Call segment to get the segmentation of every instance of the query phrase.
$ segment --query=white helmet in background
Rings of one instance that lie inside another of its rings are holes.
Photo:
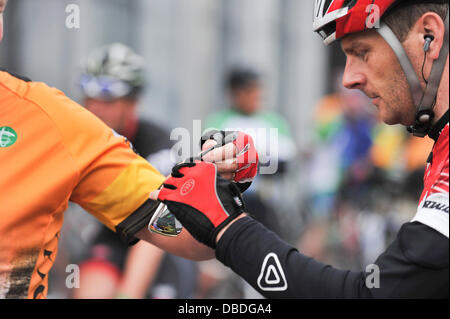
[[[88,56],[82,63],[82,74],[79,81],[80,86],[84,94],[91,98],[106,100],[112,100],[123,97],[134,98],[141,92],[145,84],[145,63],[143,58],[135,53],[132,49],[120,43],[114,43],[109,45],[98,48],[91,52]]]

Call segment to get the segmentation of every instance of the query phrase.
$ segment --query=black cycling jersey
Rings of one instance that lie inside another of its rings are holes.
[[[170,139],[170,135],[169,132],[153,123],[143,120],[139,120],[136,135],[132,141],[133,145],[141,156],[145,158],[152,154],[165,149],[170,149],[173,144]]]
[[[416,216],[412,221],[403,225],[395,239],[373,264],[359,272],[340,270],[303,255],[295,248],[281,240],[278,236],[250,217],[246,217],[236,221],[224,234],[217,244],[216,258],[235,271],[263,295],[269,298],[449,298],[449,293],[448,184],[448,113],[446,119],[439,121],[436,131],[440,136],[432,136],[436,141],[434,152],[440,152],[439,162],[429,166],[424,179],[426,187]],[[441,152],[446,152],[446,156],[442,156]]]
[[[402,226],[396,239],[376,261],[364,271],[356,272],[339,270],[303,255],[294,248],[283,241],[275,234],[250,217],[246,217],[235,222],[225,233],[217,245],[216,257],[248,282],[265,297],[272,298],[449,298],[449,239],[431,228],[418,222],[408,223]],[[373,276],[380,275],[378,280]]]

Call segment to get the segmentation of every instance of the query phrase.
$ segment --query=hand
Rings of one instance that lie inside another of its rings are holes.
[[[221,131],[213,130],[204,134],[201,141],[202,145],[202,152],[219,144],[220,146],[214,149],[202,157],[202,160],[216,164],[219,173],[223,178],[234,181],[242,192],[248,189],[257,173],[258,163],[258,154],[251,136],[242,132],[234,131]]]
[[[238,217],[246,210],[240,193],[235,184],[218,176],[217,172],[217,168],[214,164],[198,161],[179,164],[172,169],[172,176],[167,179],[161,189],[158,193],[152,193],[151,198],[157,195],[157,199],[165,203],[169,209],[195,239],[214,249],[216,245],[216,238],[221,229]]]

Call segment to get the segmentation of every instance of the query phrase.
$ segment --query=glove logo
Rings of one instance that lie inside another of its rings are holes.
[[[287,290],[288,285],[280,262],[277,255],[274,253],[269,253],[264,259],[260,274],[257,283],[260,289],[264,291],[283,291]]]
[[[182,186],[180,190],[180,194],[183,196],[184,196],[190,193],[193,189],[195,185],[195,180],[193,179],[189,179],[189,180],[185,182]]]

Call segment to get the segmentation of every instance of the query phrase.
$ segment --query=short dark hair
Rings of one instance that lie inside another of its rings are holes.
[[[428,3],[423,3],[421,4],[407,4],[401,5],[394,9],[383,17],[383,21],[391,28],[395,35],[399,38],[400,42],[405,41],[410,31],[414,25],[425,13],[429,12],[433,12],[437,14],[444,20],[445,20],[449,5],[448,3],[444,4]]]
[[[260,75],[255,71],[251,69],[245,68],[233,68],[228,73],[226,79],[226,88],[232,91],[239,89],[243,89],[247,88],[251,86],[258,85],[260,80]]]

